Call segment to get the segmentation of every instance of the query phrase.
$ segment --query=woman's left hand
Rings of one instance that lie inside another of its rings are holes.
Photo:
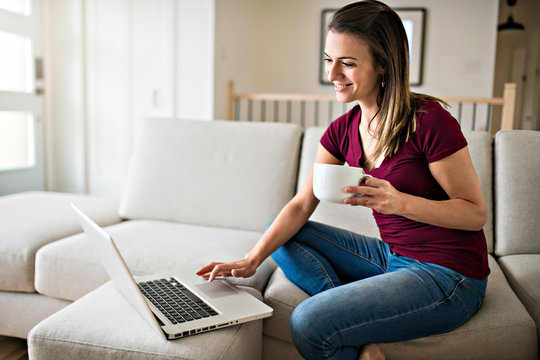
[[[353,196],[344,200],[345,203],[353,206],[364,206],[375,210],[384,214],[400,214],[404,208],[405,204],[405,198],[407,195],[398,191],[386,180],[371,177],[367,177],[362,186],[349,186],[345,188],[345,192],[352,195],[357,194],[361,194],[364,196]]]

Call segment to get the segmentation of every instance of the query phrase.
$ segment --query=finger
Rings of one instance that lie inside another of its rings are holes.
[[[221,264],[218,262],[212,262],[210,263],[205,265],[195,272],[195,274],[200,276],[203,274],[210,272],[216,265]]]
[[[223,269],[223,265],[218,265],[213,268],[214,269],[210,272],[210,276],[208,277],[208,281],[211,282],[218,276],[226,276],[225,269]]]
[[[208,279],[210,282],[214,280],[217,276],[230,276],[233,269],[238,268],[237,263],[239,262],[232,262],[230,263],[220,263],[214,267],[214,268],[210,273],[210,275]]]
[[[384,182],[385,180],[373,177],[366,177],[362,180],[364,180],[364,184],[371,187],[377,187],[381,186]]]
[[[354,194],[367,195],[374,195],[376,190],[376,188],[369,186],[349,186],[345,188],[345,192],[354,195]]]
[[[369,207],[370,201],[373,197],[370,195],[365,194],[367,195],[359,196],[353,196],[345,199],[343,203],[354,206],[364,206]]]

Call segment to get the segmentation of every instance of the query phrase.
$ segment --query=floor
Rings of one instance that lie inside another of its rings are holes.
[[[27,349],[26,340],[22,339],[0,336],[0,360],[28,360],[28,354]]]

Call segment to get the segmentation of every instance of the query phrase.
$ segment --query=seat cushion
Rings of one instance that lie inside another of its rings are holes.
[[[33,328],[28,337],[28,350],[30,359],[51,360],[75,359],[144,360],[150,359],[161,360],[211,359],[246,360],[261,358],[261,320],[170,341],[161,335],[142,318],[112,284],[108,283],[48,318]]]
[[[118,201],[112,198],[71,194],[44,192],[29,192],[0,197],[0,290],[34,292],[34,285],[35,255],[37,250],[46,244],[73,234],[80,233],[82,230],[69,204],[74,203],[91,216],[99,225],[109,225],[121,221],[117,213]]]
[[[540,344],[540,254],[523,254],[521,255],[510,255],[499,258],[498,261],[512,288],[523,303],[525,307],[536,323],[539,346]]]
[[[448,333],[398,343],[384,344],[384,349],[389,359],[457,359],[536,359],[537,351],[536,326],[524,307],[510,287],[496,261],[489,256],[491,272],[489,277],[486,298],[482,307],[468,322]],[[283,341],[291,342],[289,327],[290,316],[295,307],[309,296],[289,281],[279,267],[271,277],[264,295],[265,302],[274,309],[274,315],[264,320],[264,334]]]
[[[49,297],[35,293],[11,292],[6,292],[0,291],[0,334],[13,337],[26,338],[30,330],[39,322],[70,304],[72,302]]]
[[[300,127],[292,124],[276,123],[256,123],[221,121],[190,121],[174,119],[147,119],[137,140],[125,190],[120,207],[120,214],[127,219],[146,219],[172,221],[182,223],[257,231],[262,232],[279,211],[294,195],[301,135]]]
[[[495,167],[495,182],[496,246],[495,253],[499,256],[518,254],[540,254],[540,238],[537,233],[540,226],[540,193],[538,186],[540,175],[540,163],[537,158],[540,151],[540,132],[536,131],[514,130],[499,131],[495,137],[494,163]]]
[[[160,273],[169,273],[178,274],[187,273],[191,275],[203,265],[211,261],[227,261],[240,259],[250,250],[262,234],[257,232],[191,225],[149,220],[135,220],[124,222],[105,228],[115,241],[128,266],[134,275],[144,275]],[[53,297],[70,300],[75,300],[106,282],[109,278],[94,249],[85,234],[79,234],[50,244],[40,249],[36,256],[36,287],[39,292]],[[237,283],[251,286],[262,291],[275,266],[272,261],[267,261],[259,267],[255,276],[247,279],[235,279]]]

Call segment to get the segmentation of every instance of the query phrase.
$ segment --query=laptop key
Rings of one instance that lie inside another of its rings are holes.
[[[212,316],[219,314],[211,308],[211,307],[182,285],[173,279],[163,279],[155,281],[151,281],[144,283],[140,283],[139,287],[145,296],[174,324]]]

